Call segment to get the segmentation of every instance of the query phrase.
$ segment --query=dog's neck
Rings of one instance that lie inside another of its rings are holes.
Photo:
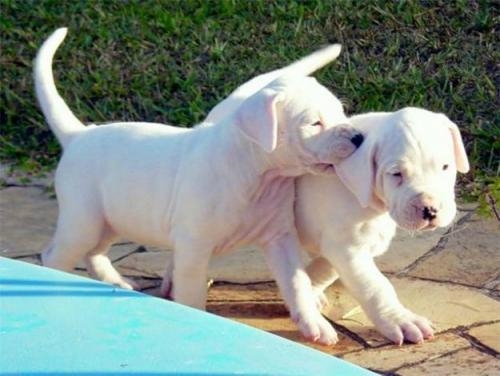
[[[227,183],[235,187],[247,187],[254,184],[268,170],[273,169],[273,165],[269,154],[264,151],[261,147],[247,137],[231,123],[231,118],[217,124],[203,126],[201,129],[210,132],[200,138],[211,137],[217,140],[217,149],[210,151],[209,157],[213,162],[211,166],[215,174],[219,175],[221,179],[227,180]]]
[[[280,139],[276,149],[271,152],[267,152],[259,145],[254,141],[245,136],[238,128],[234,126],[234,122],[231,117],[225,121],[213,127],[225,127],[229,129],[226,131],[232,135],[226,139],[226,146],[232,152],[226,155],[240,154],[241,157],[251,163],[247,168],[254,171],[257,176],[261,176],[268,171],[273,170],[275,176],[292,177],[296,177],[306,173],[305,168],[301,167],[301,164],[297,157],[288,152],[288,146],[280,145]]]

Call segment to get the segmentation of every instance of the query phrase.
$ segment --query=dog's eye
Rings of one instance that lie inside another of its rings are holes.
[[[323,125],[321,121],[322,120],[319,120],[311,124],[313,126],[318,126],[322,127]]]
[[[449,165],[448,164],[444,164],[442,168],[443,171],[444,169],[444,171],[448,169]]]
[[[393,177],[393,181],[399,186],[403,183],[403,174],[401,172],[395,171],[397,172],[392,172],[391,175]]]

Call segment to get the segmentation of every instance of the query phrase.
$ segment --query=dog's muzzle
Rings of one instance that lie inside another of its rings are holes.
[[[333,174],[336,172],[334,163],[326,162],[318,162],[320,163],[315,163],[310,166],[311,173],[329,174]],[[356,134],[348,139],[355,147],[355,151],[362,144],[364,140],[364,136],[360,133],[356,133]],[[343,152],[345,158],[353,152],[352,145],[349,151],[349,147]]]

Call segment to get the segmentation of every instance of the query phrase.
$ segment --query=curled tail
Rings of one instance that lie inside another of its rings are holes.
[[[43,113],[48,124],[62,146],[65,147],[75,135],[84,129],[84,124],[79,120],[75,116],[61,97],[58,92],[54,82],[52,67],[53,57],[57,49],[64,39],[67,33],[67,28],[59,28],[43,43],[38,52],[34,65],[34,78],[36,95]]]

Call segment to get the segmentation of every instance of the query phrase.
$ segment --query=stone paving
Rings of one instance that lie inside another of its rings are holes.
[[[395,375],[500,375],[500,221],[480,217],[475,213],[474,205],[461,205],[454,227],[415,235],[400,233],[388,252],[378,259],[378,264],[394,285],[402,301],[411,309],[431,319],[436,326],[437,334],[435,338],[420,345],[406,344],[400,347],[393,345],[374,330],[372,325],[355,302],[337,282],[327,290],[330,304],[323,313],[338,330],[340,340],[337,345],[328,347],[306,343],[300,336],[290,319],[260,252],[252,249],[243,250],[213,259],[210,270],[211,285],[209,291],[208,311],[267,331],[342,358],[382,374]],[[50,239],[57,218],[57,203],[50,191],[51,177],[30,181],[11,174],[4,168],[0,168],[0,256],[40,264],[39,252]],[[122,273],[138,282],[143,292],[153,295],[158,294],[161,275],[171,256],[171,252],[124,242],[114,246],[110,253],[113,262]],[[79,265],[75,273],[87,275],[83,265]]]

